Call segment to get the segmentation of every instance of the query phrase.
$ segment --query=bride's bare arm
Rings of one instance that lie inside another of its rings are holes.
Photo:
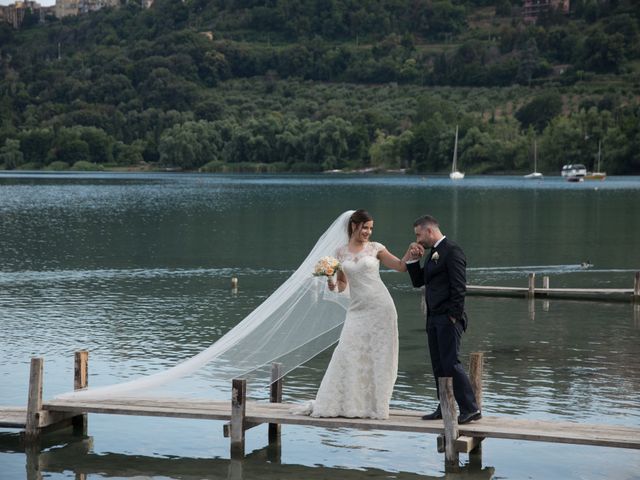
[[[406,259],[403,256],[403,259],[400,259],[391,253],[385,248],[378,252],[378,257],[381,262],[388,268],[401,272],[407,272],[406,262],[405,264]]]
[[[338,271],[336,276],[337,282],[337,284],[336,283],[332,283],[330,279],[329,280],[328,286],[331,291],[333,291],[336,287],[337,285],[338,290],[338,292],[341,292],[345,290],[347,286],[347,280],[346,276],[342,271]]]

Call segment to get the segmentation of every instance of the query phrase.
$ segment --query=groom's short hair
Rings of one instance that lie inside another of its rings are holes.
[[[427,226],[431,226],[434,227],[439,228],[439,224],[438,222],[433,216],[429,215],[424,215],[422,216],[417,218],[414,222],[414,227],[419,227],[423,228]]]

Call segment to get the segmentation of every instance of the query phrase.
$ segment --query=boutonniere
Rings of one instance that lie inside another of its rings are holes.
[[[436,250],[431,257],[431,261],[432,260],[436,263],[438,262],[439,258],[439,254]]]

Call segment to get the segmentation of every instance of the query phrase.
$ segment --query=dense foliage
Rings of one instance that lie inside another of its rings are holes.
[[[538,137],[540,169],[556,173],[563,163],[581,162],[591,166],[600,140],[603,146],[604,167],[611,173],[640,173],[640,63],[639,14],[632,1],[574,0],[570,15],[552,11],[535,25],[523,24],[518,5],[509,1],[385,0],[157,0],[151,9],[141,10],[136,3],[14,31],[8,25],[0,25],[0,166],[7,168],[83,169],[142,164],[212,171],[313,171],[350,168],[378,168],[438,172],[449,168],[455,125],[460,124],[460,167],[470,173],[527,171],[531,169],[531,144]]]

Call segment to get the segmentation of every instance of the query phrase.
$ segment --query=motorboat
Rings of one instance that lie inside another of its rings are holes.
[[[583,181],[587,173],[586,165],[580,164],[567,164],[562,167],[561,174],[567,181],[576,182]]]

